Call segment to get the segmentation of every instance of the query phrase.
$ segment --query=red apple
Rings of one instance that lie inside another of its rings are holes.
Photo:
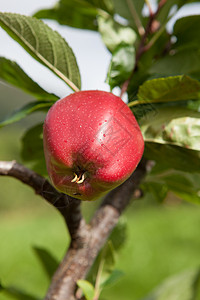
[[[97,198],[124,182],[132,173],[138,164],[142,156],[144,148],[144,141],[138,124],[134,116],[128,106],[118,97],[109,92],[97,91],[81,91],[72,94],[58,101],[52,106],[47,115],[44,125],[44,149],[48,173],[53,184],[58,190],[71,196],[83,200],[92,200]]]

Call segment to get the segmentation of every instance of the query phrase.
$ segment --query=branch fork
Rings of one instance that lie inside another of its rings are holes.
[[[33,171],[14,161],[0,161],[0,175],[13,177],[32,187],[36,193],[58,209],[64,218],[71,238],[71,242],[64,258],[54,275],[50,286],[45,298],[45,300],[76,300],[76,283],[78,279],[85,278],[96,257],[108,238],[112,230],[116,225],[121,214],[128,204],[135,191],[138,191],[138,187],[146,173],[146,161],[143,159],[136,170],[129,179],[120,186],[110,192],[105,198],[101,205],[97,210],[90,223],[87,225],[81,213],[81,200],[76,199],[58,192],[46,179]]]

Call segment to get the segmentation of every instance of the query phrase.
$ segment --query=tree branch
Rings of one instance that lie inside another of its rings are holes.
[[[10,176],[15,178],[19,180],[29,186],[32,187],[36,194],[40,195],[42,197],[48,202],[59,210],[59,211],[63,216],[68,227],[69,232],[73,240],[79,227],[79,225],[82,220],[82,216],[80,210],[80,200],[71,197],[65,194],[59,192],[50,184],[48,180],[31,170],[20,164],[15,161],[0,161],[0,176]]]
[[[109,193],[97,211],[89,224],[86,224],[81,215],[80,208],[80,200],[78,200],[58,192],[46,179],[14,161],[8,162],[0,161],[0,175],[13,177],[32,187],[36,192],[59,210],[65,219],[67,225],[71,236],[71,244],[62,262],[52,278],[52,282],[47,293],[45,300],[75,300],[76,283],[78,279],[85,278],[96,257],[108,238],[112,230],[116,225],[121,214],[128,204],[133,194],[138,188],[139,185],[146,173],[147,162],[143,159],[138,166],[136,170],[126,182]]]
[[[109,193],[98,210],[96,212],[89,225],[83,224],[83,222],[79,228],[79,238],[76,243],[71,245],[67,253],[55,274],[53,277],[51,285],[46,296],[45,300],[76,300],[75,295],[76,283],[78,279],[85,278],[96,257],[108,238],[112,230],[116,225],[121,214],[128,204],[134,191],[139,188],[138,186],[146,174],[146,161],[142,160],[137,169],[126,182]]]

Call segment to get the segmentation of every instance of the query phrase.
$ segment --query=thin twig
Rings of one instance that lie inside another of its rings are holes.
[[[153,16],[153,13],[150,2],[148,1],[150,0],[145,0],[145,2],[149,10],[150,17],[151,16]]]
[[[101,278],[104,266],[105,260],[105,258],[102,258],[99,265],[97,274],[96,278],[95,287],[95,295],[93,299],[94,300],[98,300],[101,292],[100,284],[101,282]]]
[[[143,35],[141,35],[141,39],[139,45],[137,49],[136,54],[135,64],[132,72],[130,76],[123,84],[121,88],[121,90],[120,97],[124,96],[123,95],[127,90],[133,76],[138,67],[138,63],[142,55],[151,48],[156,41],[162,33],[165,27],[162,26],[162,28],[157,27],[157,29],[159,32],[154,39],[152,37],[152,42],[151,40],[147,46],[146,43],[147,38],[151,32],[152,30],[152,25],[160,11],[166,2],[166,0],[161,0],[158,5],[157,10],[153,13],[150,9],[150,13],[149,20],[145,29],[145,31]]]
[[[145,34],[145,30],[143,26],[139,16],[138,15],[134,5],[133,1],[129,0],[126,0],[128,6],[135,22],[138,32],[141,37]]]
[[[156,14],[160,13],[159,12],[165,4],[166,4],[167,0],[160,0],[160,2],[159,2]]]

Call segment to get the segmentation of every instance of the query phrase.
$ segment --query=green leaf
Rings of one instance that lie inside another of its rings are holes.
[[[189,175],[187,174],[181,174],[175,173],[177,174],[171,174],[167,176],[164,176],[163,180],[168,186],[169,190],[173,191],[174,193],[182,199],[189,202],[196,204],[200,204],[200,199],[199,190],[199,186],[196,190],[191,179]]]
[[[154,118],[157,114],[157,108],[154,103],[153,105],[151,102],[146,102],[145,100],[145,104],[139,104],[139,102],[136,100],[133,101],[129,104],[136,103],[136,101],[137,101],[137,105],[133,106],[130,106],[130,108],[132,111],[138,122],[140,122],[140,119],[145,118],[150,121],[150,117],[154,116]]]
[[[113,54],[109,68],[107,78],[107,82],[110,86],[112,90],[115,86],[119,86],[122,83],[127,79],[128,79],[131,74],[134,67],[135,61],[135,50],[133,46],[127,45],[120,45]]]
[[[102,288],[117,281],[122,275],[122,272],[118,270],[114,270],[116,263],[117,255],[117,251],[121,249],[124,245],[127,238],[127,226],[126,219],[122,217],[121,217],[117,225],[112,232],[109,238],[109,239],[99,254],[92,267],[89,273],[88,279],[94,284],[96,283],[96,278],[98,273],[100,285],[101,289]]]
[[[101,286],[104,282],[108,280],[108,279],[111,275],[115,267],[116,261],[116,253],[111,240],[108,240],[101,251],[98,255],[89,273],[88,280],[90,280],[95,286],[96,280],[97,274],[98,274],[100,285]]]
[[[186,108],[176,107],[164,107],[157,110],[157,115],[151,118],[151,113],[149,113],[148,120],[146,117],[140,120],[140,125],[143,135],[145,141],[150,142],[175,145],[185,148],[200,151],[200,113],[191,110]],[[148,121],[151,120],[151,122]]]
[[[160,203],[163,202],[167,195],[168,191],[168,186],[163,182],[159,182],[158,179],[155,181],[152,180],[152,176],[149,175],[149,178],[143,183],[142,184],[142,189],[146,195],[147,192],[152,194],[155,200]]]
[[[60,78],[67,83],[69,87],[76,91],[81,88],[79,71],[74,54],[73,54],[72,50],[64,39],[60,35],[58,32],[54,31],[48,26],[41,21],[35,18],[11,13],[0,13],[0,26],[15,40],[31,55],[38,61],[47,67],[52,71]]]
[[[124,276],[124,273],[121,271],[116,269],[116,270],[113,271],[107,279],[102,282],[101,283],[101,287],[102,289],[110,286],[114,284]]]
[[[192,100],[187,102],[187,106],[188,108],[199,112],[200,110],[200,100],[196,100],[194,101]]]
[[[97,8],[97,9],[102,10],[109,13],[109,14],[113,14],[113,0],[87,0],[86,1],[91,4],[90,5]],[[63,1],[67,2],[70,0],[65,0]],[[81,0],[84,2],[85,0]]]
[[[116,260],[116,252],[114,248],[113,244],[111,240],[108,240],[108,241],[104,247],[103,247],[101,255],[101,260],[105,261],[104,262],[104,267],[102,272],[102,276],[106,276],[106,278],[108,274],[110,275],[113,270],[115,266]]]
[[[124,274],[122,271],[114,269],[116,264],[116,252],[114,246],[112,242],[113,237],[110,238],[102,250],[99,256],[98,265],[98,276],[100,276],[100,289],[101,289],[108,286],[113,284],[121,278]],[[122,224],[121,229],[120,227],[118,231],[121,235],[124,231],[124,227]],[[121,247],[120,242],[118,242],[117,245],[118,249]],[[120,241],[123,237],[119,237]],[[121,230],[122,230],[122,232],[119,231]]]
[[[0,79],[4,80],[4,81],[17,87],[32,95],[39,100],[50,100],[54,101],[59,100],[57,96],[53,94],[51,94],[44,90],[26,74],[20,67],[16,62],[7,59],[3,57],[0,57]]]
[[[78,287],[81,288],[86,299],[87,300],[93,300],[95,295],[95,290],[92,284],[86,280],[78,280],[77,283]]]
[[[76,0],[74,1],[62,1],[58,2],[54,8],[41,10],[34,14],[34,17],[41,19],[52,19],[57,21],[62,25],[67,25],[72,27],[90,30],[97,30],[97,25],[95,24],[97,12],[97,10],[89,5],[89,4],[82,1],[81,5]],[[74,3],[75,2],[78,4],[74,5]]]
[[[147,159],[154,160],[157,164],[158,166],[162,166],[162,168],[179,170],[181,171],[195,173],[199,173],[200,167],[200,151],[197,151],[184,148],[178,146],[174,146],[165,144],[160,144],[156,143],[146,142],[145,145],[145,152],[144,154]]]
[[[113,11],[113,5],[111,0],[105,0],[101,1],[97,0],[59,0],[53,8],[41,10],[37,12],[34,16],[38,18],[47,19],[53,19],[57,21],[62,25],[66,25],[77,28],[93,30],[97,30],[97,17],[99,10],[105,11],[112,15]]]
[[[167,279],[151,294],[143,299],[144,300],[190,300],[188,299],[198,300],[199,298],[198,286],[200,281],[200,273],[199,269],[193,269],[195,270],[184,271],[186,272],[176,275],[175,275]]]
[[[167,169],[155,174],[154,170],[147,176],[143,185],[145,193],[148,192],[152,194],[157,202],[162,202],[165,198],[168,192],[171,191],[183,200],[196,204],[200,204],[199,184],[200,178],[200,174],[191,174],[188,172],[184,172],[178,171],[171,169]]]
[[[44,269],[49,279],[51,280],[55,272],[58,267],[59,263],[48,250],[39,247],[35,247],[34,245],[33,249],[40,262]]]
[[[42,175],[47,175],[45,160],[43,148],[43,124],[39,124],[35,126],[34,126],[27,130],[22,138],[21,143],[22,143],[21,148],[21,157],[24,162],[25,163],[32,169],[38,173]]]
[[[18,121],[24,118],[34,112],[41,111],[45,111],[51,107],[54,103],[55,102],[45,101],[36,101],[27,104],[21,108],[15,111],[9,116],[7,118],[0,122],[0,128],[4,126]]]
[[[199,49],[193,48],[186,48],[188,49],[183,48],[183,49],[171,51],[170,54],[167,55],[157,60],[156,61],[149,70],[150,74],[161,77],[164,76],[170,76],[181,75],[183,74],[191,76],[194,78],[199,79],[200,73],[200,53]]]
[[[200,26],[200,15],[192,15],[194,16],[189,16],[181,18],[177,20],[174,26],[173,33],[176,36],[177,40],[174,46],[176,48],[182,47],[187,48],[187,47],[192,45],[194,47],[199,48],[199,44]]]
[[[187,76],[183,75],[184,76],[177,76],[164,78],[160,78],[146,81],[139,89],[138,96],[139,101],[144,101],[156,103],[163,102],[179,101],[195,99],[200,99],[200,82]]]
[[[135,32],[130,27],[124,26],[116,22],[110,15],[105,15],[103,14],[98,16],[98,21],[99,31],[101,34],[104,43],[111,52],[115,52],[114,51],[120,44],[133,45],[136,40],[137,36]]]
[[[118,222],[118,223],[113,230],[109,238],[110,242],[111,241],[115,251],[117,251],[123,247],[127,239],[127,223],[125,218],[123,217],[121,217]]]

